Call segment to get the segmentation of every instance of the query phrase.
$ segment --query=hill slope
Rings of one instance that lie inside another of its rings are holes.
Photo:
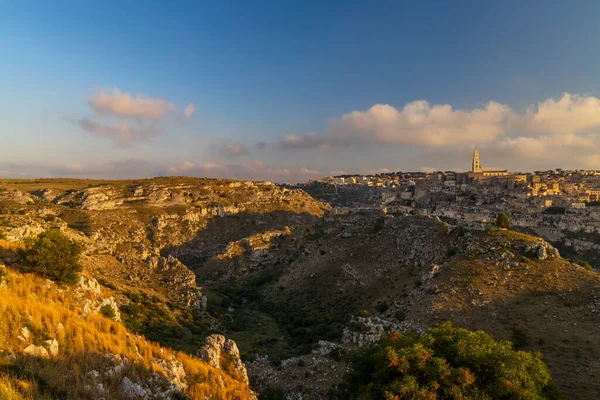
[[[247,399],[255,397],[246,384],[234,379],[224,372],[209,365],[195,357],[165,348],[129,331],[121,324],[94,311],[94,304],[103,295],[96,283],[84,277],[75,288],[66,289],[31,274],[23,274],[0,267],[0,312],[4,321],[0,326],[0,385],[8,393],[12,392],[23,398],[95,398],[116,399],[139,398],[204,398],[208,396],[223,399]]]

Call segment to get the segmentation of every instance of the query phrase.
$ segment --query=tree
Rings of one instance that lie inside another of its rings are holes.
[[[371,347],[359,350],[350,359],[352,368],[338,387],[337,394],[342,399],[491,399],[560,399],[561,395],[551,377],[548,369],[542,360],[541,354],[514,350],[509,341],[496,341],[484,331],[471,331],[455,327],[448,322],[430,330],[425,334],[404,333],[392,334]]]
[[[508,217],[505,213],[499,213],[496,220],[496,224],[499,228],[503,228],[510,229],[511,225],[510,221]]]
[[[79,263],[79,259],[82,249],[80,245],[72,241],[60,231],[56,229],[53,229],[40,233],[37,237],[25,239],[25,249],[18,252],[22,263],[22,269],[27,272],[35,272],[49,279],[66,284],[72,284],[78,281],[78,275],[82,268]]]

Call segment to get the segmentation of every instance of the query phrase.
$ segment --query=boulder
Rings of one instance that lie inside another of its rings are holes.
[[[58,356],[59,352],[59,344],[56,339],[45,340],[46,347],[51,356],[56,357],[54,356]]]
[[[547,253],[546,248],[542,243],[540,243],[537,248],[537,258],[540,260],[544,260],[548,257]]]
[[[247,371],[240,357],[239,350],[236,344],[233,340],[227,339],[222,335],[213,334],[207,337],[204,344],[198,352],[198,356],[204,361],[211,366],[218,369],[229,370],[226,365],[223,365],[223,361],[230,365],[229,366],[236,374],[235,378],[245,383],[249,383]]]
[[[30,356],[37,357],[48,358],[49,354],[47,350],[42,346],[37,346],[32,344],[27,347],[23,350],[23,353]]]

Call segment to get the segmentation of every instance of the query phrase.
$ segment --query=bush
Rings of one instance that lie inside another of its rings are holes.
[[[499,213],[496,220],[496,225],[500,228],[510,229],[511,225],[510,221],[508,217],[505,213]]]
[[[444,399],[448,398],[457,399],[559,399],[560,395],[540,354],[514,350],[508,341],[496,341],[484,331],[470,331],[455,327],[449,322],[429,330],[426,334],[393,334],[370,347],[359,350],[350,357],[352,369],[337,388],[337,396],[344,399]]]
[[[586,261],[582,261],[578,263],[580,264],[579,265],[585,269],[591,271],[593,271],[593,269],[590,263]]]
[[[114,310],[110,305],[107,304],[100,307],[99,312],[102,315],[107,318],[114,320],[116,315],[116,314]]]
[[[23,270],[27,272],[35,272],[47,278],[60,283],[69,284],[75,283],[78,279],[78,275],[82,268],[79,263],[79,259],[82,249],[80,245],[72,241],[59,230],[53,229],[41,233],[35,238],[29,238],[25,239],[25,249],[18,252],[22,263]]]

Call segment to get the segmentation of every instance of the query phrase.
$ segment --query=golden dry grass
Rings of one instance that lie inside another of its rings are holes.
[[[102,371],[111,366],[111,362],[104,354],[114,354],[131,360],[121,374],[133,380],[146,376],[153,372],[164,373],[156,361],[174,356],[183,363],[189,385],[188,393],[192,399],[202,399],[208,396],[215,399],[246,399],[250,397],[250,391],[246,385],[209,366],[197,358],[164,348],[130,332],[121,324],[96,314],[82,316],[73,296],[73,291],[64,289],[32,274],[22,274],[10,271],[5,278],[6,286],[0,288],[0,313],[3,321],[0,325],[0,351],[19,355],[32,339],[25,343],[17,337],[24,326],[28,327],[34,340],[54,338],[59,342],[59,357],[48,360],[20,357],[13,361],[15,366],[40,380],[49,386],[52,392],[72,398],[86,398],[93,394],[86,386],[86,374],[92,370]],[[7,394],[3,398],[30,398],[18,390],[18,382],[2,374],[0,378],[0,386]],[[120,378],[111,380],[108,387],[110,393],[120,393]],[[104,396],[108,399],[121,398],[117,396]]]

